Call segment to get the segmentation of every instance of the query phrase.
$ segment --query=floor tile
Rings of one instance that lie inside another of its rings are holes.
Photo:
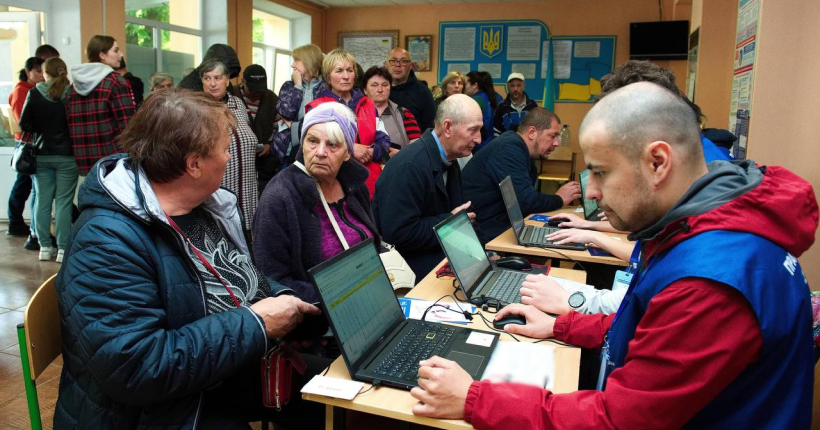
[[[39,286],[32,285],[32,282],[26,282],[17,281],[0,285],[0,308],[14,309],[26,306],[26,305],[32,296],[37,290]]]

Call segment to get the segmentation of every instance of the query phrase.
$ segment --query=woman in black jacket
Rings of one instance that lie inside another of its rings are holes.
[[[29,92],[20,119],[21,130],[32,133],[37,153],[37,173],[33,175],[33,181],[36,192],[35,213],[35,225],[40,247],[39,260],[44,261],[51,260],[56,254],[56,261],[61,264],[69,238],[71,225],[72,205],[79,174],[78,168],[74,158],[64,102],[69,90],[69,83],[66,64],[59,57],[52,57],[43,64],[45,82],[37,84],[35,89]],[[53,202],[55,207],[57,250],[53,247],[50,231]]]

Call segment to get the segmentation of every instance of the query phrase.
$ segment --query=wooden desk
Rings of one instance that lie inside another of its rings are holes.
[[[302,394],[304,399],[321,403],[327,405],[326,416],[326,429],[333,430],[333,409],[337,407],[363,412],[442,429],[473,429],[472,425],[464,420],[445,420],[420,417],[412,414],[412,407],[418,402],[405,390],[380,386],[358,396],[350,401],[311,394]],[[575,347],[552,344],[556,346],[555,362],[557,371],[553,392],[563,393],[576,391],[579,373],[580,349]],[[434,272],[429,273],[406,297],[435,300],[446,294],[453,293],[452,277],[437,279]],[[327,376],[335,378],[350,380],[351,378],[341,355],[331,364]],[[575,270],[552,268],[549,275],[565,278],[579,282],[584,282],[586,278],[585,272]],[[477,317],[467,327],[478,330],[492,331]],[[502,334],[499,340],[512,341],[510,337]],[[516,336],[523,341],[535,341],[522,336]]]
[[[559,249],[552,250],[548,248],[528,247],[519,246],[511,228],[486,244],[486,249],[497,252],[507,254],[527,255],[568,260],[563,254],[576,260],[582,262],[588,262],[619,266],[627,266],[628,262],[611,256],[593,256],[587,250],[579,251],[575,250]],[[612,233],[603,233],[613,237],[620,238],[620,240],[626,243],[635,243],[628,240],[626,234]],[[574,212],[574,208],[567,208],[547,213],[545,215],[554,215],[560,213]],[[525,223],[529,225],[543,226],[543,223],[539,222],[531,221],[527,219]]]

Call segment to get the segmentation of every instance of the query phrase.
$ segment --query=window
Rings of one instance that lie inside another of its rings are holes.
[[[253,62],[264,67],[268,76],[268,88],[277,93],[284,82],[290,80],[291,72],[292,29],[293,24],[290,19],[253,9],[253,48],[252,52]]]
[[[127,65],[130,72],[144,80],[146,95],[150,91],[148,79],[152,73],[159,71],[170,73],[175,78],[175,83],[179,83],[187,70],[195,68],[202,60],[202,25],[200,0],[125,0],[126,23]]]

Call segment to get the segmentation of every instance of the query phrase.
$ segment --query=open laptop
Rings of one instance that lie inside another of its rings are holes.
[[[501,306],[513,303],[521,303],[520,288],[523,281],[528,273],[517,271],[498,269],[493,268],[485,252],[465,211],[460,211],[434,227],[438,239],[463,292],[468,301],[480,306],[488,299],[499,301]]]
[[[598,206],[596,201],[587,199],[586,196],[586,192],[588,180],[591,171],[588,169],[579,173],[579,180],[581,191],[583,208],[584,210],[584,216],[586,220],[595,221],[600,221],[599,214],[603,212]]]
[[[556,227],[546,227],[526,225],[523,218],[511,178],[507,175],[499,184],[505,205],[513,230],[514,235],[519,245],[524,246],[532,246],[546,248],[568,249],[575,250],[585,250],[585,244],[568,243],[559,245],[547,240],[546,236],[562,228]]]
[[[357,245],[312,268],[307,272],[320,294],[322,308],[328,319],[350,374],[354,379],[407,389],[417,386],[419,361],[435,355],[455,361],[476,380],[480,379],[498,340],[498,334],[416,320],[406,320],[372,240],[368,239]]]

